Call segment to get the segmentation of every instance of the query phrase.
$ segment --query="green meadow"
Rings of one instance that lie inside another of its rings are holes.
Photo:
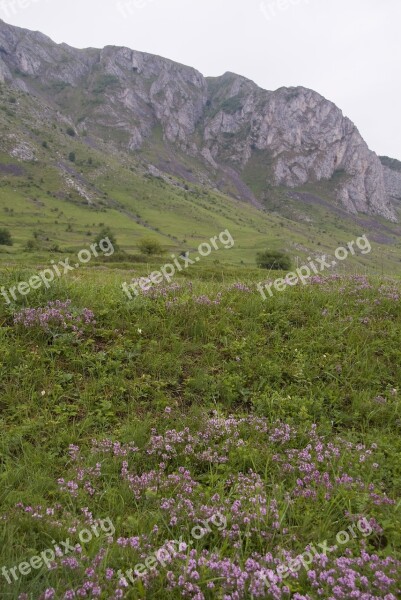
[[[349,275],[320,277],[313,284],[295,286],[264,301],[254,287],[267,273],[242,266],[200,264],[159,287],[130,301],[121,290],[121,283],[157,268],[161,258],[131,266],[103,264],[77,270],[11,305],[0,307],[1,363],[1,507],[0,586],[2,598],[208,598],[398,598],[400,593],[401,428],[400,375],[400,284],[389,278]],[[3,267],[2,285],[28,279],[35,267]],[[52,551],[67,539],[72,549],[67,556]],[[59,313],[40,321],[50,301]],[[29,560],[43,555],[40,568],[33,568]],[[86,323],[81,318],[85,308],[94,314]],[[87,539],[93,525],[100,535]],[[311,544],[317,552],[308,563]],[[66,309],[56,307],[69,300]]]

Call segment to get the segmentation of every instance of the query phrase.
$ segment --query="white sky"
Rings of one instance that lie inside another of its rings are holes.
[[[133,49],[157,54],[194,67],[206,75],[215,76],[231,70],[247,77],[266,89],[273,90],[283,86],[301,85],[314,89],[337,104],[356,124],[371,148],[378,153],[401,159],[401,125],[400,110],[401,88],[401,0],[10,0],[0,0],[0,18],[11,24],[41,31],[58,42],[65,42],[76,47],[102,47],[109,44],[127,46]]]

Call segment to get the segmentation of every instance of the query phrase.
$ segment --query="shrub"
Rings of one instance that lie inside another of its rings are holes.
[[[28,252],[32,252],[40,249],[41,247],[40,243],[35,239],[31,239],[27,241],[24,247],[24,250]]]
[[[4,228],[0,228],[0,245],[8,246],[12,246],[13,245],[13,241],[10,233],[8,229]]]
[[[115,251],[119,250],[119,246],[118,245],[116,236],[110,227],[103,227],[102,229],[96,237],[94,241],[98,244],[103,240],[107,238],[109,239]]]
[[[75,137],[76,134],[74,129],[72,127],[68,127],[66,131],[67,135],[69,135],[71,137]]]
[[[256,260],[258,267],[266,269],[274,270],[278,270],[289,271],[291,268],[291,261],[289,256],[284,253],[280,252],[275,252],[267,250],[268,251],[261,252],[257,254],[257,258]]]
[[[76,160],[76,156],[75,152],[70,152],[68,157],[70,162],[75,162]]]
[[[138,247],[141,253],[150,256],[155,255],[159,255],[163,253],[163,250],[161,245],[157,240],[145,238],[138,241]]]
[[[119,78],[113,75],[105,74],[106,75],[99,76],[93,87],[93,92],[96,94],[103,94],[107,89],[107,88],[116,86],[119,82]]]

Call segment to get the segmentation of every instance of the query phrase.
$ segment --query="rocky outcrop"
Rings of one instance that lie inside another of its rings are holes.
[[[363,212],[382,215],[391,220],[395,220],[394,210],[385,192],[383,171],[379,158],[369,149],[353,123],[333,104],[315,92],[301,87],[280,89],[275,92],[266,92],[244,79],[231,74],[226,74],[221,85],[225,90],[225,98],[217,112],[208,122],[205,129],[205,141],[215,161],[228,159],[240,168],[244,168],[252,158],[253,152],[264,151],[269,153],[270,172],[265,176],[273,176],[276,185],[295,187],[311,182],[332,179],[337,173],[342,175],[336,194],[350,213]],[[228,157],[224,146],[228,135],[232,140]],[[225,155],[221,156],[222,148]]]
[[[78,131],[88,130],[92,136],[101,138],[108,131],[107,140],[114,139],[128,151],[137,151],[150,144],[156,152],[159,145],[168,145],[178,161],[181,153],[196,158],[210,177],[217,182],[231,178],[232,186],[246,200],[258,203],[251,190],[241,179],[249,171],[268,188],[272,185],[293,188],[324,180],[332,182],[337,198],[349,212],[380,215],[390,220],[396,220],[392,200],[399,198],[400,175],[382,164],[376,154],[370,151],[354,124],[333,104],[314,91],[301,87],[280,89],[274,92],[262,90],[251,81],[231,73],[215,78],[205,78],[196,70],[159,57],[119,47],[78,50],[63,44],[58,45],[42,34],[13,27],[0,22],[0,79],[18,88],[44,97],[63,113],[69,105],[69,117],[76,123]],[[71,108],[66,99],[74,96]]]
[[[381,162],[383,166],[385,188],[388,199],[393,202],[397,202],[401,201],[401,162],[391,158],[387,157],[380,157]]]

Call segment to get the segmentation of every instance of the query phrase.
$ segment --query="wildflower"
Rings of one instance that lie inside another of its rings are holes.
[[[14,324],[22,326],[26,328],[38,328],[48,333],[55,329],[60,329],[63,331],[68,331],[82,335],[84,325],[93,325],[97,322],[94,319],[94,313],[90,310],[86,308],[80,310],[72,308],[70,299],[64,302],[57,300],[49,303],[44,307],[23,309],[14,315]]]

